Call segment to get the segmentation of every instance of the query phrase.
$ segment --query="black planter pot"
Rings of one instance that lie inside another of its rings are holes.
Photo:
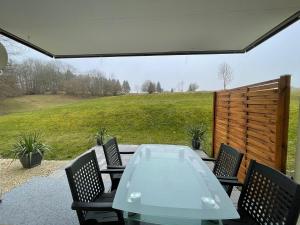
[[[41,154],[37,153],[32,153],[30,158],[29,154],[24,155],[20,160],[21,163],[24,168],[32,168],[36,166],[40,165],[43,158],[43,156]]]
[[[200,149],[201,143],[200,145],[200,140],[199,139],[197,140],[198,139],[193,139],[192,141],[192,145],[193,149],[198,150]]]

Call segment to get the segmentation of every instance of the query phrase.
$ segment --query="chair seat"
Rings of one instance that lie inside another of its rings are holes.
[[[112,191],[107,193],[103,193],[100,197],[95,200],[95,202],[113,202],[114,197],[116,192],[116,190],[112,190]]]
[[[87,222],[87,225],[94,224],[96,225],[101,224],[109,225],[112,224],[119,224],[118,222],[118,218],[116,213],[111,211],[87,211],[85,218]],[[99,198],[94,201],[96,202],[112,202],[114,198],[116,191],[114,191],[107,193],[103,193]]]
[[[112,179],[121,179],[122,174],[120,173],[115,173],[117,174],[112,174]]]
[[[110,211],[105,212],[93,211],[88,211],[85,218],[86,220],[86,224],[89,225],[93,224],[96,225],[104,224],[107,225],[112,225],[119,224],[118,218],[116,213],[114,212],[108,212]]]

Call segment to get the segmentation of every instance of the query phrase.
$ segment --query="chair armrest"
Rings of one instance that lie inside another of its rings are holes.
[[[120,154],[134,154],[136,152],[134,151],[129,151],[121,152],[119,151]]]
[[[211,158],[203,157],[204,158],[200,158],[204,161],[208,161],[215,162],[217,160],[215,158]]]
[[[222,185],[237,186],[243,186],[243,183],[241,183],[237,180],[227,179],[228,180],[224,179],[219,179],[219,181]]]
[[[101,170],[101,173],[108,174],[114,174],[123,173],[124,171],[124,169],[105,169]]]
[[[116,210],[112,208],[112,202],[73,202],[71,207],[73,210],[77,210],[94,211],[116,211]]]
[[[107,166],[107,169],[123,169],[123,170],[127,167],[123,166]]]
[[[229,177],[225,176],[217,176],[216,175],[217,179],[222,180],[233,180],[238,181],[238,178],[236,177],[231,177],[227,176]]]

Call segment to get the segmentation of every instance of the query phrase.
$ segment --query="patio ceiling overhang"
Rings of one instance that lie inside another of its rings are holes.
[[[96,57],[162,55],[245,53],[299,19],[300,15],[300,0],[253,0],[249,1],[243,0],[215,0],[164,0],[160,1],[154,0],[125,0],[121,1],[113,0],[90,0],[86,1],[78,0],[53,0],[49,1],[31,0],[1,0],[0,11],[0,33],[41,52],[51,57],[59,58],[82,57]]]

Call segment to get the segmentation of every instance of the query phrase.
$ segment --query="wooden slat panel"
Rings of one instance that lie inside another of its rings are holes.
[[[253,100],[248,100],[247,99],[246,104],[251,105],[277,105],[278,101],[279,100],[265,99],[255,99]]]
[[[275,162],[275,154],[271,152],[264,151],[258,150],[256,146],[248,145],[247,146],[247,153],[248,153],[252,152],[251,153],[256,155],[269,161]]]
[[[249,91],[247,94],[248,97],[259,96],[272,96],[276,97],[276,96],[278,97],[279,90],[277,89],[272,89],[268,90],[254,91]]]
[[[247,123],[247,127],[250,128],[251,128],[261,131],[265,132],[269,132],[273,134],[277,133],[276,132],[276,127],[269,127],[268,124],[264,125],[251,123]]]
[[[284,76],[279,79],[268,81],[229,90],[215,92],[214,97],[214,116],[213,152],[215,155],[218,153],[221,143],[226,143],[237,149],[245,154],[238,176],[242,181],[245,177],[250,159],[254,159],[269,166],[285,172],[285,164],[287,148],[287,129],[288,119],[282,119],[288,115],[290,76]]]
[[[261,86],[249,87],[249,92],[253,91],[257,91],[272,89],[278,89],[278,83],[272,83],[270,84],[266,84],[263,86]]]
[[[277,109],[277,105],[271,104],[273,105],[269,104],[248,104],[247,108],[251,109],[262,110],[262,111],[265,110],[275,111],[275,113]]]
[[[263,138],[267,138],[271,139],[271,141],[275,143],[276,142],[276,138],[274,134],[272,133],[259,130],[251,128],[248,128],[247,130],[247,134],[251,133],[252,132],[258,134],[256,135],[260,135]]]
[[[275,140],[276,141],[274,137],[275,136],[269,133],[270,134],[261,134],[258,132],[253,132],[252,130],[248,130],[247,133],[249,138],[257,138],[262,140],[263,141],[273,143],[275,144]]]
[[[245,136],[246,134],[246,129],[243,128],[245,127],[236,127],[230,126],[229,128],[229,132],[235,132],[241,135]]]
[[[276,115],[276,109],[272,109],[265,107],[251,107],[247,108],[246,112],[250,113],[254,113],[253,112],[255,113],[266,114]]]
[[[248,100],[274,100],[278,101],[278,94],[273,94],[275,95],[271,94],[273,95],[266,95],[252,96],[248,96]]]
[[[265,114],[256,114],[248,113],[247,118],[249,121],[253,121],[265,123],[276,123],[276,119],[275,115],[271,116],[273,115]]]
[[[225,127],[229,126],[228,125],[228,121],[226,120],[224,120],[220,118],[216,118],[216,122],[218,122],[218,125]]]

